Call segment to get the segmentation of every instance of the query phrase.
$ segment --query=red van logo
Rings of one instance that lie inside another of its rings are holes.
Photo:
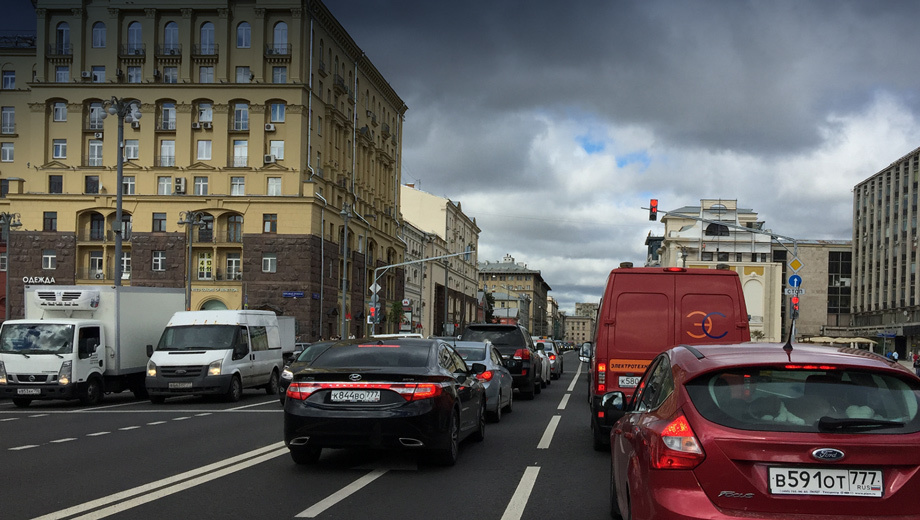
[[[703,317],[699,322],[693,323],[693,326],[698,327],[702,334],[696,334],[691,331],[687,331],[687,334],[694,339],[702,339],[706,337],[714,339],[719,339],[727,335],[727,330],[717,335],[713,331],[713,316],[727,317],[723,313],[715,312],[706,313],[702,311],[695,311],[690,313],[685,317],[689,318],[698,315]]]

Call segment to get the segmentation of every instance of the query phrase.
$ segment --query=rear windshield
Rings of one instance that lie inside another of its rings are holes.
[[[348,344],[332,346],[323,351],[312,361],[311,368],[377,367],[407,367],[416,368],[428,366],[428,359],[431,349],[430,343],[410,344],[388,342],[368,344]]]
[[[518,327],[512,326],[506,327],[490,327],[481,329],[470,327],[465,330],[461,338],[464,341],[476,341],[480,342],[488,340],[495,346],[501,349],[503,347],[510,347],[523,348],[526,344],[522,332]]]
[[[486,359],[486,351],[485,347],[470,347],[456,346],[455,349],[465,361],[482,361]]]
[[[884,373],[853,370],[791,369],[772,367],[745,369],[706,374],[687,383],[686,387],[692,403],[706,419],[725,426],[744,430],[805,432],[902,434],[920,431],[920,384],[916,381]]]

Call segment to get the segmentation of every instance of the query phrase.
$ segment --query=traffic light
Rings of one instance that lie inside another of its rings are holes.
[[[650,199],[649,214],[649,221],[656,221],[658,212],[658,199]]]
[[[369,306],[368,313],[368,323],[376,323],[377,321],[377,309],[375,304],[373,304]]]
[[[797,296],[792,296],[791,300],[792,308],[792,316],[793,318],[797,318],[799,314],[799,297]]]

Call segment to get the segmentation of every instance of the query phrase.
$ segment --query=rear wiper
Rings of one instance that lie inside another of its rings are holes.
[[[897,428],[905,426],[903,422],[884,420],[880,420],[861,418],[836,418],[825,416],[819,420],[818,425],[819,429],[824,431],[831,430],[837,430],[854,428],[867,429],[883,428],[890,427]]]

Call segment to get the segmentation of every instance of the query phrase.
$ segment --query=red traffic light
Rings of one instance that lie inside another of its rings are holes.
[[[650,199],[649,214],[649,221],[657,221],[658,205],[658,199]]]
[[[376,316],[376,307],[372,305],[372,306],[369,307],[369,315],[371,318],[375,318]]]
[[[792,304],[797,305],[799,302],[799,297],[797,296],[793,296],[791,299]]]

